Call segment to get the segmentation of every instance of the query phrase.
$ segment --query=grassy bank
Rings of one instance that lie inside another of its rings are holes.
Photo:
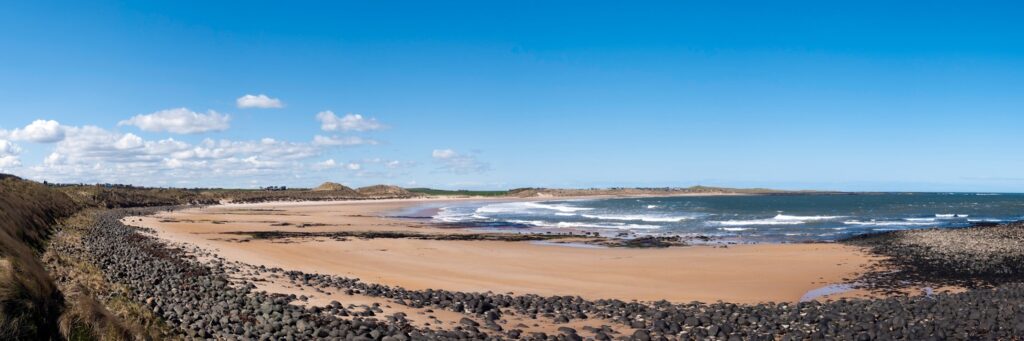
[[[22,180],[16,177],[0,174],[0,339],[10,340],[53,339],[60,337],[56,334],[59,318],[64,308],[64,298],[38,259],[51,232],[51,226],[60,219],[71,215],[79,208],[68,196],[37,183]]]
[[[49,186],[0,173],[0,340],[73,340],[153,338],[159,334],[158,320],[143,308],[121,297],[117,286],[105,281],[99,270],[77,251],[81,229],[92,228],[91,218],[96,211],[111,208],[212,203],[217,200],[196,191],[173,189],[110,188],[96,186]]]

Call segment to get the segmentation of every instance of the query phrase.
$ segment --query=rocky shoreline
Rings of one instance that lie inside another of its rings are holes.
[[[442,290],[411,290],[364,282],[357,279],[256,267],[261,274],[284,276],[294,284],[314,290],[332,288],[349,293],[389,299],[411,307],[427,307],[463,313],[468,317],[460,326],[427,328],[411,325],[403,315],[373,316],[344,307],[346,296],[337,297],[338,303],[313,308],[295,304],[302,297],[268,294],[257,291],[252,283],[239,283],[229,275],[244,267],[213,257],[201,262],[197,255],[169,245],[138,228],[126,226],[119,220],[125,216],[152,214],[160,209],[126,209],[100,212],[82,239],[81,248],[64,250],[94,262],[108,281],[127,287],[127,298],[149,309],[168,326],[172,337],[226,339],[342,339],[365,340],[495,339],[562,340],[598,339],[671,340],[710,339],[732,340],[875,339],[930,339],[977,338],[1010,339],[1024,334],[1024,284],[1004,283],[960,293],[870,300],[842,300],[831,302],[771,303],[749,305],[714,303],[625,302],[620,300],[587,300],[572,296],[549,297],[484,293],[467,293]],[[511,316],[552,320],[556,323],[595,320],[594,325],[578,330],[562,326],[557,334],[526,333],[515,327],[501,327],[499,322]]]
[[[866,275],[866,283],[876,287],[893,287],[910,281],[938,286],[977,287],[991,287],[998,284],[1024,282],[1024,221],[1004,224],[988,224],[956,229],[930,229],[895,231],[858,236],[842,241],[847,244],[866,247],[873,253],[885,257],[881,264]]]

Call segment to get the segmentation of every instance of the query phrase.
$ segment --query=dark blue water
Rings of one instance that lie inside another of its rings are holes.
[[[731,196],[632,198],[506,202],[477,202],[450,204],[441,208],[433,218],[437,221],[479,227],[570,229],[613,235],[625,231],[643,234],[701,235],[753,241],[786,241],[833,240],[852,235],[880,231],[922,228],[943,228],[962,227],[981,222],[1004,222],[1024,219],[1024,194],[947,193],[829,195]]]

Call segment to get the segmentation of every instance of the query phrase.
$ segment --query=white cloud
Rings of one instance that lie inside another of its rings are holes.
[[[331,111],[322,111],[317,114],[316,118],[321,124],[321,129],[325,131],[369,131],[383,129],[384,125],[380,124],[375,118],[365,118],[359,114],[347,114],[343,117],[339,118]]]
[[[464,154],[451,149],[436,149],[432,151],[432,156],[440,165],[441,169],[450,172],[460,174],[482,172],[486,171],[490,169],[489,163],[483,162],[477,159],[476,155]]]
[[[65,138],[65,132],[64,127],[54,120],[35,120],[24,128],[20,128],[6,133],[7,137],[13,140],[37,142],[38,143],[48,143],[59,142]]]
[[[409,174],[409,169],[415,166],[414,162],[407,161],[391,160],[380,158],[368,158],[343,164],[341,166],[350,171],[349,176],[364,178],[378,178],[395,179]]]
[[[456,156],[456,152],[454,150],[450,149],[435,149],[432,153],[432,157],[436,159],[449,159]]]
[[[180,168],[185,164],[182,160],[171,158],[173,159],[164,159],[163,163],[165,167],[173,169]]]
[[[15,155],[20,154],[21,148],[15,144],[7,140],[0,139],[0,155]]]
[[[5,156],[0,156],[0,170],[21,166],[21,162],[17,156],[9,155]]]
[[[139,136],[129,133],[125,134],[115,142],[114,147],[122,150],[139,148],[143,146],[143,140]]]
[[[50,166],[54,166],[62,164],[65,160],[66,158],[62,155],[61,154],[56,152],[53,152],[47,156],[44,160],[44,165]]]
[[[146,140],[134,134],[117,133],[93,126],[66,127],[67,135],[39,165],[28,168],[28,174],[32,179],[62,182],[97,182],[132,183],[154,185],[163,183],[169,185],[197,179],[203,179],[222,186],[258,178],[273,182],[295,174],[305,174],[308,170],[303,161],[320,154],[323,148],[309,143],[295,143],[267,138],[251,141],[213,140],[209,139],[193,144],[171,138],[159,140]]]
[[[255,95],[247,94],[236,100],[237,108],[261,108],[265,109],[270,108],[283,108],[284,106],[283,102],[276,98],[271,98],[264,94]]]
[[[374,140],[361,138],[356,136],[340,137],[337,136],[329,137],[318,135],[314,135],[313,144],[319,146],[347,146],[370,145],[375,145],[379,143]]]
[[[337,166],[337,162],[333,159],[328,159],[326,160],[314,163],[312,167],[315,170],[323,170],[332,169],[336,167]]]
[[[19,157],[17,155],[21,153],[21,148],[7,140],[0,139],[0,170],[20,166],[21,164]]]
[[[159,132],[163,131],[180,134],[191,134],[215,131],[222,131],[228,129],[230,117],[225,114],[221,114],[211,110],[204,114],[194,112],[186,108],[176,108],[159,111],[149,114],[135,116],[130,119],[119,122],[118,126],[129,125],[133,125],[144,131]]]
[[[94,126],[65,126],[55,121],[40,120],[22,129],[11,131],[0,130],[0,169],[12,168],[22,176],[40,181],[83,183],[125,183],[154,186],[207,185],[224,186],[281,185],[283,181],[322,181],[328,169],[346,170],[350,176],[369,176],[392,177],[398,172],[404,172],[411,163],[378,159],[343,162],[321,157],[325,152],[334,151],[340,146],[375,145],[377,141],[358,136],[316,135],[311,141],[291,142],[268,137],[252,140],[216,140],[208,138],[201,141],[183,141],[172,138],[148,139],[135,133],[120,132]],[[165,131],[175,133],[192,133],[227,129],[229,116],[213,112],[202,114],[180,108],[135,116],[118,124],[135,126],[145,131]],[[12,137],[35,141],[53,141],[52,149],[41,154],[44,158],[34,165],[22,166],[21,151]],[[365,122],[376,122],[359,118],[362,123],[344,123],[342,118],[337,119],[339,126],[347,125],[349,130],[368,129]]]

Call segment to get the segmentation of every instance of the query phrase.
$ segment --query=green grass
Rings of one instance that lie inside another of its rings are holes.
[[[469,196],[504,196],[510,192],[506,190],[475,191],[467,190],[446,190],[427,188],[406,188],[410,192],[431,195]]]

